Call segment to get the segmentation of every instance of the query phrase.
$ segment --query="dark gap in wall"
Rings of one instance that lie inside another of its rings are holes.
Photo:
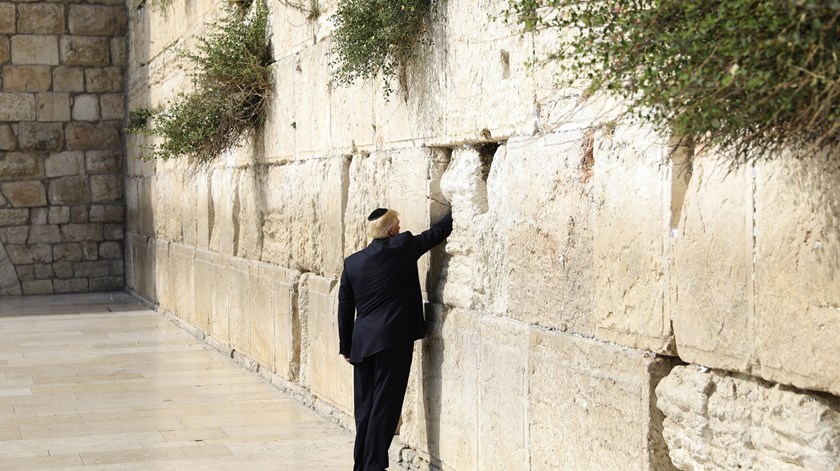
[[[582,172],[582,178],[584,183],[588,183],[594,174],[594,167],[595,163],[594,154],[594,130],[590,130],[585,133],[582,143],[582,156],[580,164],[580,168]]]
[[[488,178],[495,154],[502,143],[500,142],[493,142],[491,143],[487,143],[475,145],[475,148],[479,154],[481,163],[482,178],[485,183]]]

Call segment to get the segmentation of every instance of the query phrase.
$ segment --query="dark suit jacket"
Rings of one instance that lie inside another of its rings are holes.
[[[429,229],[416,236],[407,231],[384,239],[374,239],[368,247],[347,257],[344,262],[339,291],[338,322],[341,355],[350,355],[350,361],[356,363],[382,350],[425,337],[423,309],[417,266],[418,259],[425,253],[443,241],[452,231],[452,219],[450,214]]]

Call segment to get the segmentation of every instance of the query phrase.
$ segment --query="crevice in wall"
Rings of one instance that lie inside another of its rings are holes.
[[[670,193],[671,211],[670,226],[671,230],[677,229],[679,225],[684,200],[693,171],[692,162],[695,151],[695,146],[693,140],[682,137],[672,137],[669,143],[670,150],[669,157],[671,169],[671,195]]]
[[[488,178],[495,154],[498,149],[505,142],[488,142],[490,143],[479,144],[474,146],[479,154],[481,166],[482,180],[486,183]]]

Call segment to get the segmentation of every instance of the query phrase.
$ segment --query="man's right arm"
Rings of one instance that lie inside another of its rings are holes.
[[[449,212],[439,221],[433,225],[429,229],[414,237],[413,244],[416,257],[418,258],[445,240],[451,233],[453,229],[453,222],[451,212]]]

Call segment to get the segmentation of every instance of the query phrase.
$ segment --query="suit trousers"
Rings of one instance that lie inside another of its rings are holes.
[[[354,363],[354,401],[356,432],[354,452],[354,471],[383,471],[389,466],[388,451],[398,424],[406,390],[412,360],[413,342],[384,350],[364,359],[361,363]]]

